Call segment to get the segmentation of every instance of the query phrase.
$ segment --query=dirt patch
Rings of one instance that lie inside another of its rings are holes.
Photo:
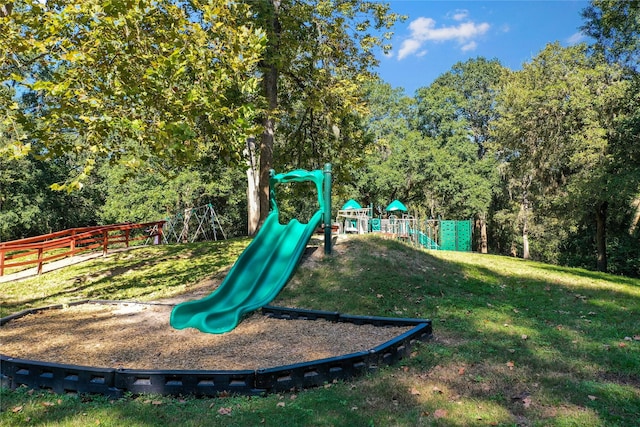
[[[224,334],[206,334],[194,329],[176,330],[169,325],[171,305],[122,303],[105,305],[89,303],[61,309],[46,310],[10,321],[0,329],[3,354],[14,357],[48,362],[100,367],[138,369],[234,370],[266,368],[314,360],[367,350],[385,342],[411,328],[360,326],[345,323],[335,323],[322,320],[283,320],[268,318],[259,314],[253,314],[232,331]]]

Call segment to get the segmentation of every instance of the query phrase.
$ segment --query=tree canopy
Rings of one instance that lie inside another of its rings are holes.
[[[384,43],[390,36],[389,30],[401,16],[391,12],[388,4],[363,0],[296,0],[284,2],[273,0],[250,2],[255,13],[250,19],[266,31],[267,46],[264,58],[260,63],[261,83],[264,106],[261,119],[262,131],[259,142],[259,172],[255,171],[258,180],[259,214],[263,220],[269,211],[269,170],[278,164],[294,167],[316,168],[329,161],[335,164],[334,172],[340,176],[362,148],[363,137],[357,115],[367,111],[361,86],[373,78],[372,68],[379,62],[375,55],[377,49],[390,49]]]
[[[245,18],[250,10],[244,5],[221,0],[182,2],[168,0],[74,1],[45,1],[26,0],[13,2],[13,10],[0,20],[3,41],[1,49],[0,78],[4,85],[37,98],[30,108],[20,108],[15,100],[4,96],[2,101],[6,117],[16,117],[7,123],[9,137],[2,148],[5,153],[31,152],[48,157],[73,155],[79,160],[79,168],[66,183],[68,188],[79,187],[100,157],[132,167],[166,168],[168,163],[184,163],[202,156],[224,156],[237,161],[247,135],[254,131],[254,96],[257,86],[256,67],[264,49],[265,35]]]
[[[640,64],[640,5],[639,1],[592,0],[591,4],[583,10],[582,15],[586,22],[582,27],[583,31],[596,40],[595,49],[605,54],[609,60],[637,69]]]

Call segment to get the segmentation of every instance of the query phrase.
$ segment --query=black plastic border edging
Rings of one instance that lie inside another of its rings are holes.
[[[407,356],[416,342],[428,340],[432,334],[432,320],[345,315],[335,312],[268,306],[262,308],[263,315],[280,319],[305,320],[325,320],[335,322],[353,323],[358,325],[369,324],[379,327],[392,326],[414,326],[410,330],[389,341],[369,350],[330,358],[259,370],[146,370],[102,368],[52,363],[14,358],[0,354],[0,386],[13,389],[23,385],[33,389],[47,389],[57,393],[95,393],[119,398],[127,392],[136,394],[149,393],[173,395],[217,396],[223,393],[254,395],[320,386],[338,380],[346,380],[397,362]],[[95,300],[84,300],[65,305],[58,305],[23,311],[0,319],[0,326],[11,320],[40,311],[87,303],[110,304],[141,304],[136,302]]]

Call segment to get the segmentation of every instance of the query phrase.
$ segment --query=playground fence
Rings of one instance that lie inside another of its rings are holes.
[[[110,247],[119,246],[129,247],[130,243],[136,241],[150,239],[156,244],[162,243],[162,227],[166,221],[158,221],[146,223],[129,223],[101,226],[74,228],[38,236],[0,243],[0,276],[4,275],[6,269],[15,268],[37,264],[37,273],[41,274],[43,264],[55,260],[64,258],[100,248],[105,255]]]

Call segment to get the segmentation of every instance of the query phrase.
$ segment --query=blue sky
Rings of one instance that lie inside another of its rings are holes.
[[[588,6],[589,2],[580,0],[519,0],[481,1],[387,0],[394,12],[408,16],[406,21],[396,24],[392,41],[393,50],[389,56],[379,55],[380,66],[377,70],[383,80],[395,87],[403,87],[407,95],[413,96],[416,89],[429,85],[440,75],[450,70],[455,63],[480,56],[489,59],[498,59],[502,65],[513,70],[519,70],[524,62],[528,62],[542,50],[546,44],[557,41],[566,46],[589,40],[580,33],[579,28],[584,22],[580,14],[581,10]]]

